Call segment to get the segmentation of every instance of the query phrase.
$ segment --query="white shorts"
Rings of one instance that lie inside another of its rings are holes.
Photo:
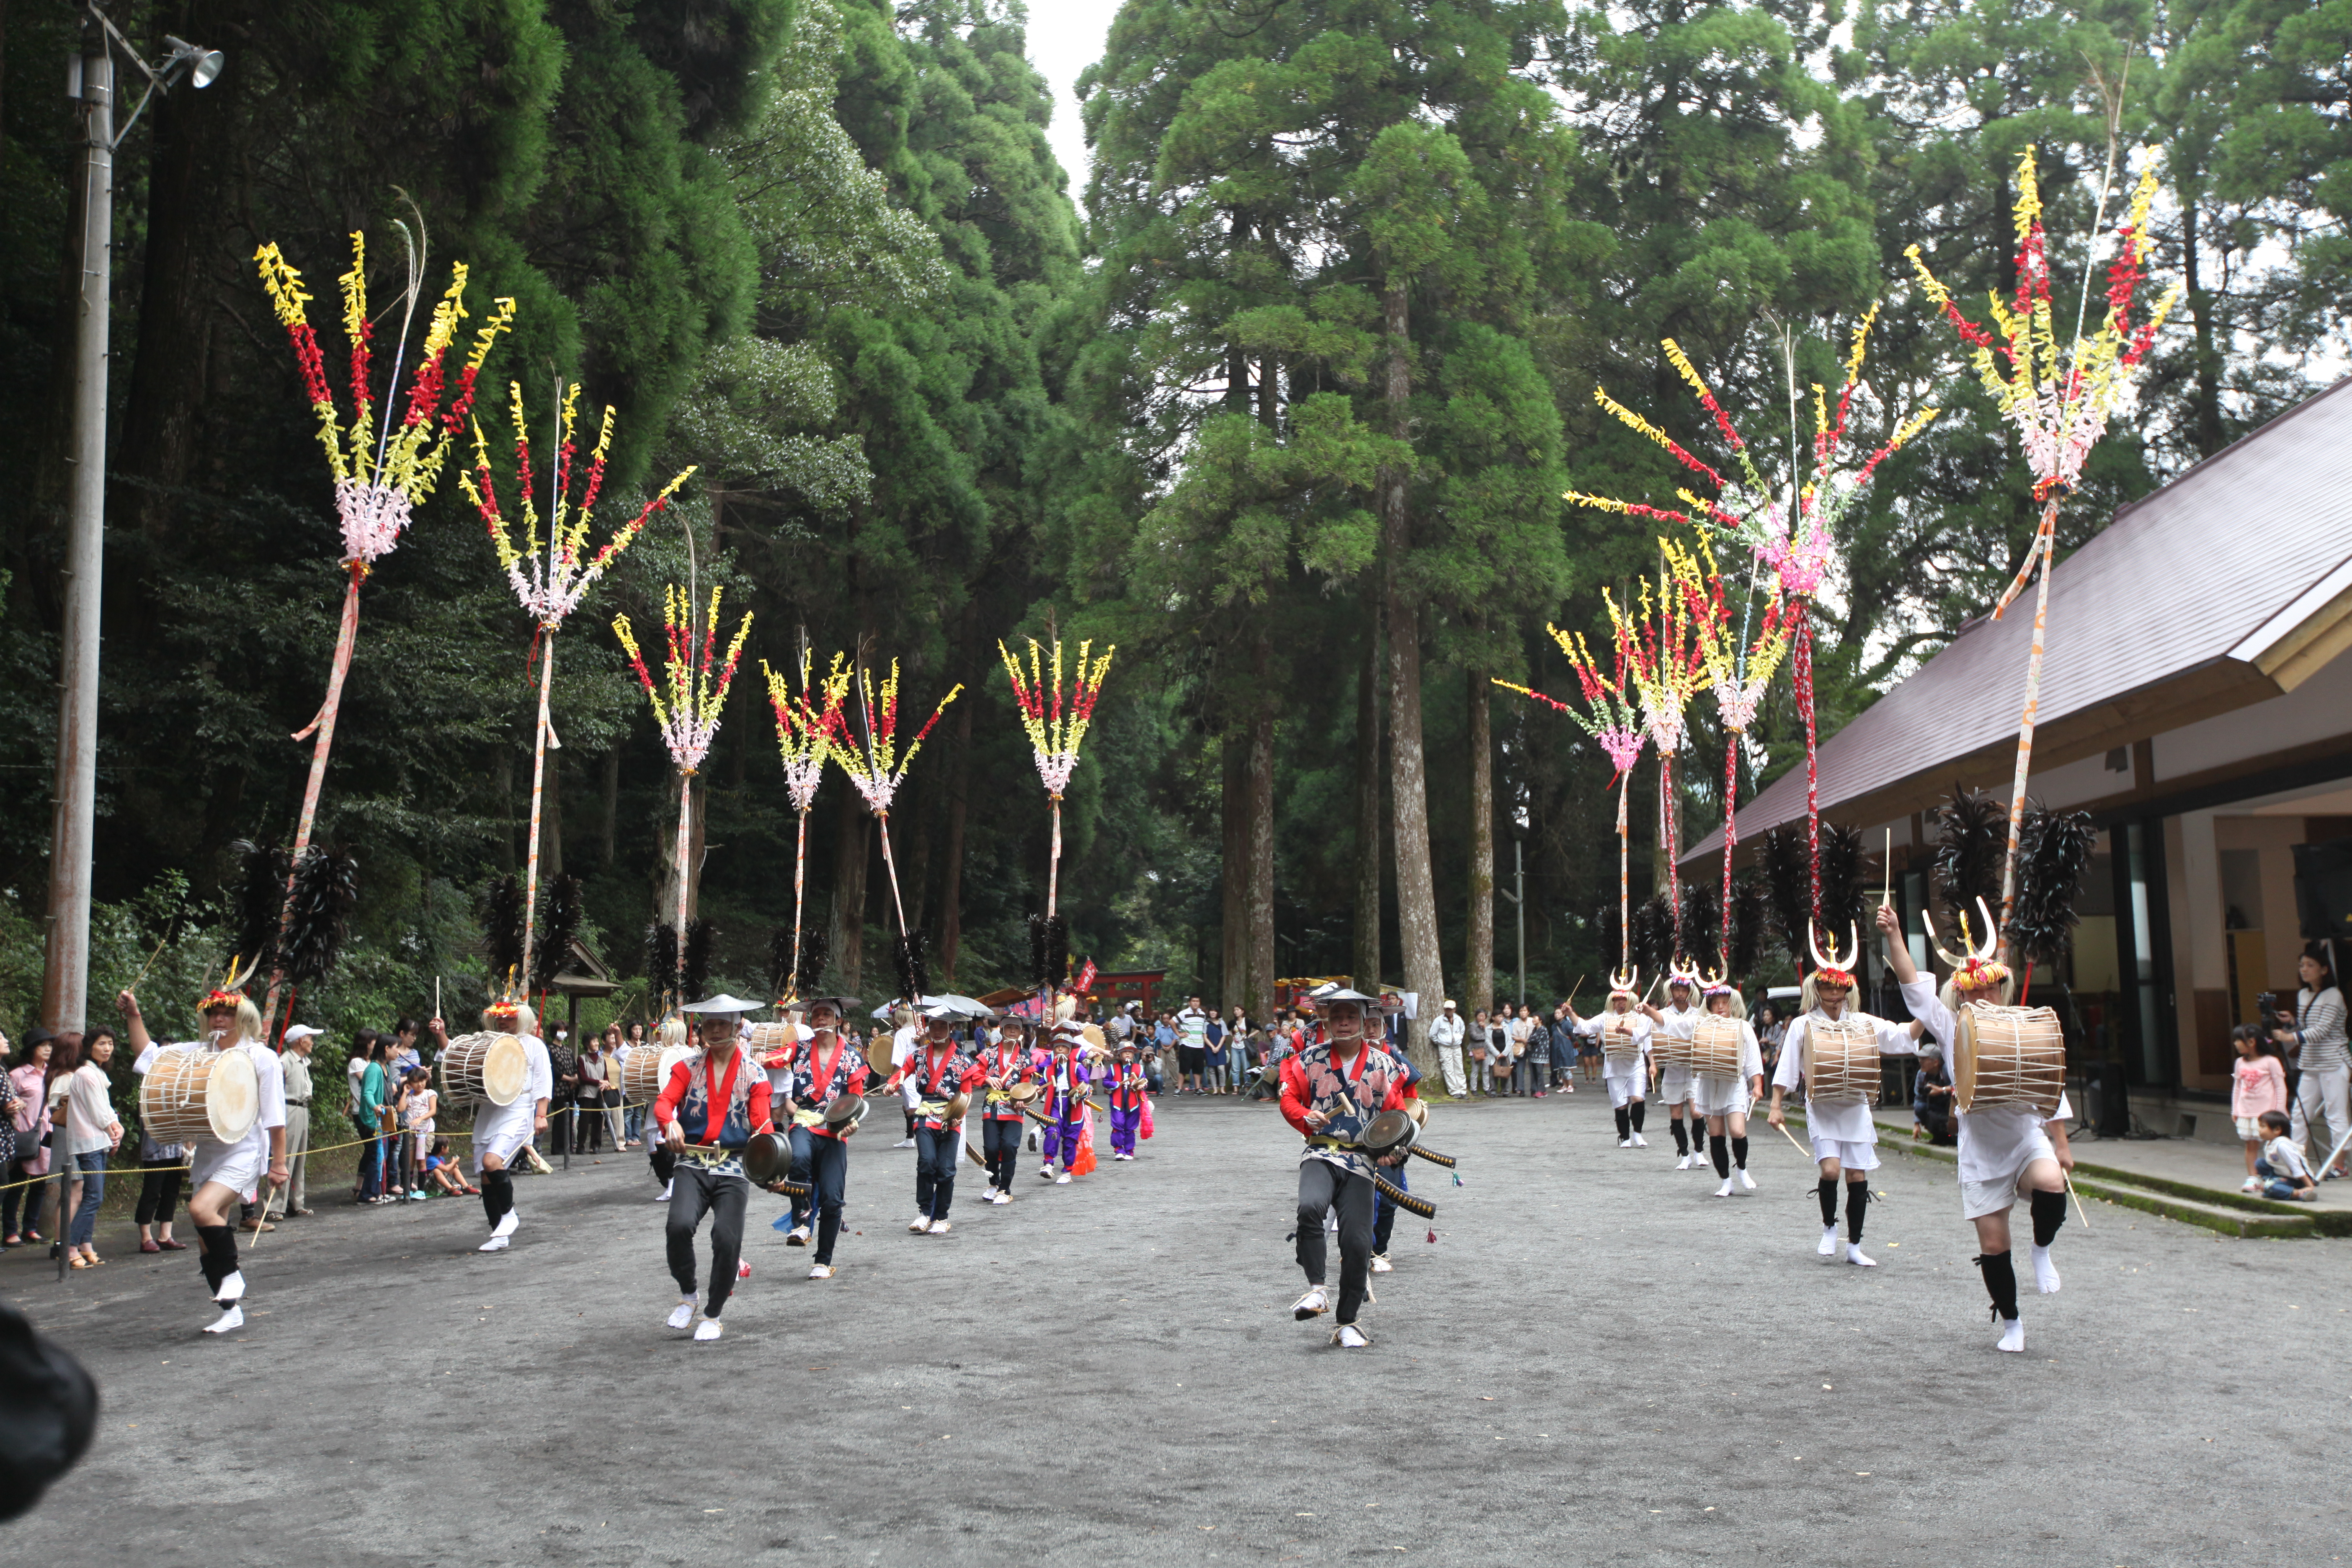
[[[1622,1078],[1606,1075],[1604,1081],[1612,1109],[1624,1107],[1632,1102],[1643,1100],[1637,1077]]]
[[[253,1202],[268,1164],[267,1145],[256,1150],[247,1143],[222,1144],[207,1141],[194,1145],[189,1186],[192,1193],[209,1184],[219,1184],[235,1192],[242,1202]]]
[[[1752,1108],[1752,1097],[1744,1079],[1701,1075],[1695,1079],[1694,1102],[1699,1115],[1711,1117],[1748,1114]]]
[[[1695,1082],[1693,1075],[1686,1070],[1669,1068],[1659,1072],[1654,1088],[1655,1096],[1662,1104],[1670,1107],[1690,1103],[1694,1098]]]
[[[531,1140],[534,1117],[504,1117],[486,1127],[480,1125],[480,1112],[478,1109],[478,1122],[473,1142],[473,1170],[478,1175],[484,1170],[483,1160],[486,1154],[496,1154],[503,1168],[511,1168],[515,1155]],[[484,1101],[482,1109],[492,1109]]]
[[[1992,1178],[1980,1181],[1960,1180],[1964,1218],[1970,1220],[2007,1211],[2013,1206],[2026,1169],[2037,1160],[2055,1161],[2054,1146],[2038,1125],[2023,1148],[2018,1151],[2009,1170]]]
[[[1833,1140],[1818,1137],[1810,1137],[1811,1145],[1816,1160],[1835,1159],[1844,1170],[1865,1172],[1878,1168],[1879,1162],[1873,1143]]]
[[[2235,1134],[2242,1141],[2265,1141],[2258,1118],[2252,1117],[2233,1117]]]

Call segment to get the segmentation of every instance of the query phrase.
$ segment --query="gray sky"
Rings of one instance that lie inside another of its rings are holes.
[[[1100,58],[1108,28],[1118,9],[1118,0],[1029,0],[1028,50],[1032,61],[1051,83],[1055,99],[1050,137],[1057,158],[1067,174],[1073,200],[1083,199],[1087,165],[1082,128],[1071,89],[1081,70]]]

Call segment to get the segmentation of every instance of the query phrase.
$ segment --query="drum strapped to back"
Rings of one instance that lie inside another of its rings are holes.
[[[1742,1022],[1730,1016],[1704,1013],[1696,1022],[1691,1045],[1691,1067],[1697,1075],[1736,1079],[1740,1076],[1740,1060],[1742,1053]]]
[[[2066,1081],[2065,1047],[2060,1022],[2053,1010],[1979,1003],[1968,1003],[1959,1008],[1953,1075],[1956,1098],[1962,1112],[2000,1106],[2029,1107],[2043,1121],[2054,1116]]]
[[[1856,1018],[1827,1019],[1813,1016],[1807,1021],[1802,1065],[1810,1099],[1825,1104],[1858,1101],[1874,1106],[1879,1097],[1882,1064],[1874,1025]]]
[[[1622,1015],[1612,1014],[1605,1017],[1601,1029],[1601,1041],[1604,1057],[1612,1066],[1614,1076],[1623,1077],[1640,1055],[1629,1013]]]
[[[488,1101],[499,1108],[513,1104],[523,1093],[529,1078],[528,1056],[520,1036],[491,1031],[464,1035],[451,1041],[439,1058],[442,1091],[447,1095]]]
[[[1654,1066],[1662,1071],[1669,1067],[1689,1069],[1694,1064],[1693,1041],[1681,1036],[1670,1027],[1660,1026],[1653,1030],[1651,1052]]]
[[[158,1144],[188,1144],[205,1142],[234,1144],[245,1137],[258,1118],[258,1079],[250,1057],[240,1049],[215,1050],[204,1045],[181,1045],[160,1050],[141,1085],[141,1115],[151,1139]]]
[[[758,1023],[748,1026],[744,1044],[753,1057],[763,1061],[770,1056],[795,1048],[805,1037],[801,1028],[788,1021]]]

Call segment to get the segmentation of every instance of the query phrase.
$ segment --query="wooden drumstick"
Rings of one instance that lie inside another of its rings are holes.
[[[1891,907],[1892,856],[1892,836],[1891,827],[1886,830],[1885,859],[1885,885],[1880,909]]]
[[[2086,1211],[2071,1181],[2071,1175],[2062,1166],[2062,1179],[2069,1194],[2074,1200],[2084,1228],[2086,1234],[2089,1229]]]

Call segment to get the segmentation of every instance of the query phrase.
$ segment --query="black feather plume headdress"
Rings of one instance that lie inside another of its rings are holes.
[[[1058,989],[1066,984],[1070,972],[1067,921],[1058,913],[1050,917],[1034,914],[1028,918],[1030,954],[1030,984],[1038,990]]]
[[[677,998],[679,951],[676,928],[667,921],[651,921],[646,929],[644,953],[651,1009],[657,1015],[666,1013]]]
[[[1730,975],[1744,980],[1753,975],[1760,963],[1771,922],[1769,891],[1762,877],[1748,874],[1735,881],[1729,923],[1731,933],[1729,951]]]
[[[1825,949],[1833,944],[1843,952],[1851,932],[1857,941],[1865,919],[1864,849],[1859,829],[1825,822],[1820,826],[1820,856],[1821,918]]]
[[[284,958],[286,978],[300,985],[323,981],[333,970],[358,900],[358,866],[353,857],[337,848],[315,845],[309,847],[296,868]]]
[[[718,933],[712,921],[698,917],[688,923],[679,963],[680,1003],[697,1000],[705,994],[711,968]]]
[[[1801,972],[1809,961],[1809,928],[1811,918],[1810,865],[1804,833],[1801,826],[1791,824],[1774,828],[1764,836],[1760,855],[1774,919],[1793,964]]]
[[[1618,902],[1611,901],[1601,906],[1596,918],[1595,925],[1603,965],[1613,972],[1625,963],[1625,946],[1622,910]]]
[[[925,933],[915,929],[893,939],[892,960],[902,998],[911,1004],[932,993]]]
[[[290,854],[283,847],[240,840],[230,847],[241,858],[241,872],[236,903],[236,963],[247,974],[268,974],[277,968],[279,930],[291,865]]]
[[[2095,831],[2086,812],[2051,812],[2035,805],[2028,809],[2021,827],[2017,895],[2007,932],[2011,952],[2026,962],[2057,963],[2068,950],[2078,918],[2074,906],[2095,842]]]
[[[1989,909],[1999,904],[2006,847],[2006,810],[1990,793],[1956,790],[1952,798],[1927,814],[1937,837],[1930,867],[1937,895],[1947,912],[1947,923],[1956,923],[1959,914],[1976,918],[1977,901],[1981,898]]]
[[[541,994],[551,992],[556,976],[563,973],[573,945],[584,922],[583,885],[577,876],[557,876],[551,883],[543,929],[539,934],[533,955],[532,988]]]
[[[491,884],[484,898],[484,951],[489,972],[489,988],[494,997],[502,994],[509,986],[528,986],[530,978],[519,973],[522,960],[524,913],[521,889],[517,878],[509,874]]]

